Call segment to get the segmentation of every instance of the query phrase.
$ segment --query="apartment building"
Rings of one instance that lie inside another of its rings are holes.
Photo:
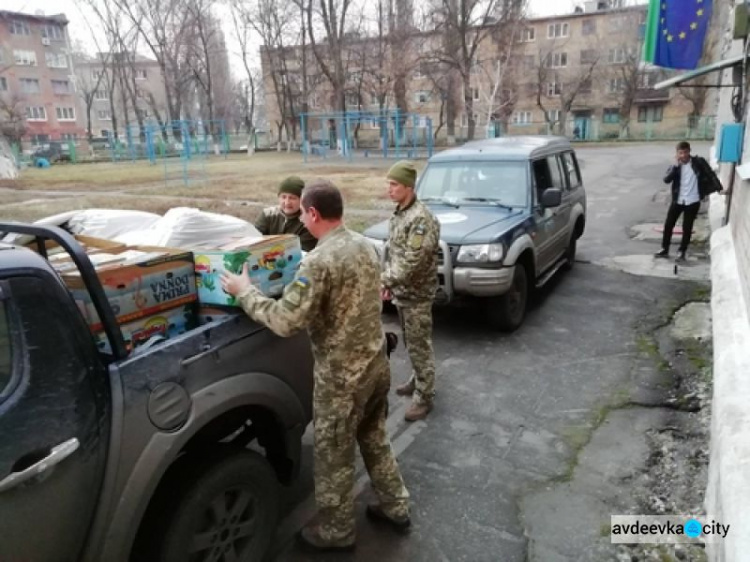
[[[138,53],[126,52],[113,52],[109,53],[99,53],[94,57],[76,60],[76,75],[81,101],[82,119],[87,131],[90,125],[92,137],[97,138],[107,138],[116,132],[121,140],[126,141],[129,135],[136,138],[139,134],[141,124],[148,123],[169,122],[166,92],[160,68],[157,61]]]
[[[474,139],[503,134],[564,134],[582,139],[601,139],[625,136],[639,138],[678,136],[699,119],[692,104],[677,88],[656,91],[651,87],[670,72],[641,62],[647,10],[645,5],[617,8],[608,0],[584,3],[572,14],[527,19],[513,31],[483,33],[470,70],[469,92],[464,91],[463,80],[458,70],[441,64],[433,54],[441,49],[443,38],[436,32],[412,33],[407,50],[386,54],[385,58],[407,67],[405,82],[407,112],[414,116],[406,126],[425,130],[429,118],[439,140],[447,134],[447,99],[453,97],[455,110],[455,135],[458,140],[467,138],[469,119],[464,100],[471,97],[475,127]],[[346,110],[377,112],[383,101],[388,108],[395,108],[392,69],[384,75],[373,66],[379,47],[376,37],[351,40],[345,58],[347,66]],[[266,110],[272,133],[279,130],[283,115],[297,114],[303,105],[299,86],[301,47],[287,48],[286,56],[272,49],[261,49]],[[317,67],[312,53],[308,53],[308,104],[310,112],[330,112],[336,107],[329,84]],[[379,128],[376,121],[362,123],[358,134]],[[356,61],[365,59],[358,52],[369,53],[369,62],[360,68]],[[374,86],[378,82],[392,88],[386,93]],[[702,105],[701,113],[714,105],[709,102]],[[334,129],[332,122],[319,126]],[[286,106],[281,112],[279,101]]]
[[[15,141],[22,140],[25,146],[45,143],[55,140],[76,140],[82,138],[84,131],[80,120],[73,65],[70,55],[70,43],[67,30],[68,22],[63,14],[48,16],[38,13],[34,15],[0,10],[0,126],[5,134]]]

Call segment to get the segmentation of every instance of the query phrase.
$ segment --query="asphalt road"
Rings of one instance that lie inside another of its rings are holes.
[[[408,424],[402,420],[408,401],[393,395],[389,425],[394,445],[413,504],[413,530],[406,537],[393,534],[389,529],[373,526],[364,516],[364,505],[372,496],[360,464],[358,487],[358,541],[355,555],[307,555],[296,548],[292,535],[315,514],[312,496],[311,449],[309,434],[304,448],[305,463],[299,483],[286,491],[286,511],[274,541],[275,560],[356,560],[365,562],[432,561],[525,561],[527,547],[519,505],[524,495],[566,477],[575,462],[576,446],[587,437],[596,414],[619,393],[628,391],[638,353],[638,337],[644,325],[695,289],[691,283],[675,278],[635,276],[598,265],[611,257],[651,254],[659,248],[654,242],[629,239],[629,228],[638,223],[663,221],[666,208],[658,194],[665,189],[660,176],[673,157],[673,143],[579,149],[589,204],[587,231],[579,244],[576,268],[555,278],[532,306],[523,327],[509,336],[489,331],[475,309],[441,309],[436,312],[434,338],[438,376],[436,408],[426,421]],[[391,360],[394,386],[407,379],[410,369],[402,346]],[[388,328],[397,330],[395,316],[384,316]],[[707,146],[697,145],[693,151],[708,157]]]

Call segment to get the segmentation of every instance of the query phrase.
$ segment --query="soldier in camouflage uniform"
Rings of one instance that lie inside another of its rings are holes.
[[[300,237],[301,249],[307,252],[315,248],[316,240],[310,233],[300,219],[300,200],[304,185],[303,180],[296,176],[290,176],[282,181],[279,187],[278,197],[279,205],[264,209],[254,225],[262,235],[294,234]]]
[[[410,380],[397,388],[397,394],[406,396],[412,395],[412,404],[405,414],[405,420],[412,421],[424,419],[432,409],[435,392],[435,366],[432,342],[432,306],[437,286],[437,255],[440,233],[440,223],[424,204],[417,199],[414,189],[417,174],[413,164],[403,161],[395,164],[387,174],[389,197],[398,205],[389,222],[389,245],[384,270],[381,275],[383,300],[392,299],[398,310],[403,332],[404,340],[411,362],[413,370]]]
[[[367,507],[367,515],[402,531],[410,527],[408,493],[405,487],[386,431],[387,397],[390,386],[390,368],[385,352],[385,339],[382,326],[378,259],[375,250],[364,237],[345,228],[342,222],[343,205],[340,193],[330,182],[319,179],[306,187],[302,199],[302,219],[310,231],[319,241],[317,248],[304,259],[294,281],[286,287],[280,301],[265,297],[249,283],[246,267],[242,275],[224,274],[221,281],[225,291],[236,296],[247,314],[282,337],[304,328],[308,328],[315,360],[313,408],[315,498],[319,510],[316,522],[303,528],[297,538],[304,546],[327,550],[347,550],[353,548],[355,539],[354,496],[355,446],[358,446],[380,502]]]

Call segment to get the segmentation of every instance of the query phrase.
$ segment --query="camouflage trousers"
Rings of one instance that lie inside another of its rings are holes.
[[[348,394],[316,383],[314,394],[314,477],[319,531],[322,538],[328,541],[349,541],[354,538],[355,530],[354,502],[355,448],[357,443],[374,490],[384,511],[390,516],[397,518],[409,515],[408,495],[386,429],[386,421],[388,408],[387,397],[390,386],[390,371],[388,362],[384,355],[376,358],[368,367],[369,372],[364,374],[359,388]]]
[[[420,404],[431,404],[435,395],[435,365],[432,338],[433,323],[432,318],[432,301],[421,303],[398,304],[397,307],[402,328],[404,341],[412,366],[412,375],[409,382],[413,384],[415,389],[413,400]]]

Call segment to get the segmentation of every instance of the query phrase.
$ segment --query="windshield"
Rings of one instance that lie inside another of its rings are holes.
[[[443,201],[453,203],[466,203],[485,205],[499,205],[513,207],[525,207],[528,203],[527,163],[523,161],[468,161],[466,162],[439,162],[429,164],[423,173],[418,189],[418,195],[421,200]]]

